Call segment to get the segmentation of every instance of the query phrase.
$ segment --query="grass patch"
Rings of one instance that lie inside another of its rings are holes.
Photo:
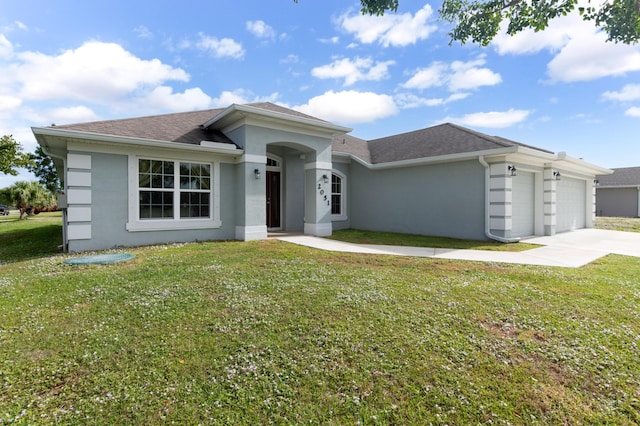
[[[424,236],[420,235],[358,230],[346,230],[334,231],[330,239],[359,244],[372,244],[439,248],[485,250],[519,252],[541,247],[538,245],[523,243],[514,243],[506,244],[495,241],[484,241],[464,240],[442,237]]]
[[[595,227],[599,229],[622,231],[633,232],[640,232],[640,218],[626,218],[604,217],[597,217],[595,223]]]
[[[58,252],[58,246],[62,244],[62,212],[46,212],[31,216],[24,220],[20,220],[16,211],[9,216],[3,217],[0,223],[0,258],[0,262],[10,262],[40,257]]]
[[[69,266],[63,263],[66,254],[0,264],[0,423],[37,424],[151,424],[165,422],[184,424],[486,424],[636,424],[640,422],[640,311],[640,259],[610,255],[579,269],[557,268],[324,252],[278,241],[196,243],[128,249],[137,256],[130,262],[108,265]]]

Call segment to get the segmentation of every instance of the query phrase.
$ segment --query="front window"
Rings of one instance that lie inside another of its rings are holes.
[[[209,218],[211,214],[211,166],[207,164],[143,159],[138,159],[139,215],[140,220],[151,219],[172,219]]]

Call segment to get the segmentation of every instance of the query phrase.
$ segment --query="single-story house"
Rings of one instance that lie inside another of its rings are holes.
[[[298,232],[316,236],[330,236],[333,230],[349,228],[419,234],[478,240],[494,239],[507,242],[534,235],[547,235],[593,226],[595,214],[595,177],[611,171],[562,153],[555,153],[448,123],[420,130],[368,141],[349,135],[351,129],[269,103],[255,103],[218,109],[68,125],[32,128],[39,144],[53,159],[66,188],[59,205],[64,206],[64,247],[73,252],[124,246],[203,240],[250,240],[267,238],[269,231]]]
[[[596,177],[597,181],[596,192],[596,212],[598,216],[615,217],[640,217],[640,167],[628,167],[626,168],[614,168],[612,174],[608,175],[600,175]]]

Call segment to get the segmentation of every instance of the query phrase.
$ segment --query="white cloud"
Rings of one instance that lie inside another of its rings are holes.
[[[233,91],[224,91],[217,97],[212,99],[211,103],[211,107],[227,107],[233,104],[242,104],[260,102],[276,102],[280,95],[276,92],[266,96],[256,96],[251,91],[243,89],[237,89]]]
[[[587,34],[581,37],[574,38],[562,48],[558,55],[549,62],[547,67],[548,73],[553,81],[571,82],[578,81],[587,81],[609,76],[618,76],[635,71],[640,71],[640,46],[606,43],[606,35],[602,32]]]
[[[640,84],[630,84],[624,86],[621,91],[608,91],[602,94],[603,99],[607,100],[616,101],[622,101],[620,102],[639,100],[640,98]]]
[[[412,77],[401,86],[407,89],[425,89],[433,87],[443,86],[446,83],[447,79],[445,74],[449,68],[448,65],[441,62],[433,62],[431,65],[425,68],[418,69]]]
[[[200,88],[195,88],[187,89],[181,93],[173,93],[173,88],[166,86],[159,86],[154,89],[141,101],[146,107],[150,107],[165,111],[180,111],[202,109],[209,108],[212,102],[212,98],[204,93]]]
[[[140,38],[149,40],[153,38],[153,34],[147,27],[143,25],[139,25],[133,30],[138,36]]]
[[[530,29],[524,30],[512,36],[506,34],[506,25],[503,25],[503,29],[494,39],[491,44],[497,51],[500,55],[511,54],[533,54],[545,50],[556,52],[568,43],[568,42],[581,26],[582,21],[578,16],[577,18],[572,14],[551,22],[549,26],[545,30],[536,32]]]
[[[326,38],[320,38],[319,41],[324,44],[338,44],[340,40],[338,36],[332,36],[334,37]]]
[[[246,21],[246,29],[255,36],[259,38],[266,39],[275,39],[276,33],[274,29],[261,20],[255,21]]]
[[[625,115],[631,117],[635,117],[640,118],[640,107],[631,107],[625,111]]]
[[[99,118],[93,110],[85,106],[75,106],[55,108],[55,109],[38,112],[38,118],[41,122],[62,124],[69,123],[74,123],[92,121],[98,120]]]
[[[200,49],[210,52],[215,57],[220,58],[227,57],[235,59],[241,59],[244,55],[245,51],[241,44],[230,38],[224,38],[220,39],[200,33],[199,36],[200,38],[196,45]]]
[[[448,90],[454,92],[462,90],[476,89],[481,86],[490,86],[498,84],[502,81],[500,74],[494,72],[487,68],[480,68],[486,63],[485,58],[481,57],[468,62],[454,61],[450,65],[440,62],[433,62],[429,67],[418,69],[413,76],[402,85],[402,88],[423,90],[433,87],[447,86]]]
[[[360,81],[379,81],[389,76],[388,69],[395,61],[375,62],[370,58],[356,58],[352,60],[348,58],[344,58],[336,60],[330,64],[314,68],[311,73],[314,77],[322,79],[344,79],[344,85],[348,86]]]
[[[579,81],[587,81],[609,76],[617,76],[636,71],[640,71],[640,46],[606,42],[606,34],[596,29],[593,22],[584,22],[577,13],[571,13],[566,16],[561,17],[551,21],[549,27],[543,31],[537,32],[530,30],[523,31],[513,36],[509,36],[502,32],[495,38],[492,44],[500,54],[528,54],[537,53],[543,50],[551,52],[554,56],[547,66],[547,72],[552,81],[570,82]]]
[[[19,86],[20,97],[24,99],[37,100],[64,99],[82,100],[93,103],[106,104],[126,97],[143,88],[157,85],[168,80],[189,81],[189,76],[184,70],[165,65],[157,59],[145,60],[136,57],[117,44],[91,41],[74,50],[68,50],[55,57],[36,52],[25,52],[17,55],[19,62],[3,71],[10,74],[9,79]]]
[[[2,34],[0,34],[0,58],[7,58],[7,59],[11,57],[13,53],[13,46],[11,42]]]
[[[294,54],[289,54],[284,58],[280,60],[280,63],[286,64],[287,63],[298,63],[300,60],[299,56],[298,56]]]
[[[18,107],[22,104],[22,100],[20,98],[13,96],[4,96],[0,95],[0,112],[5,111],[10,111]]]
[[[526,119],[531,112],[527,110],[518,110],[513,108],[506,111],[498,112],[494,111],[490,112],[482,112],[467,114],[461,117],[447,117],[442,121],[449,122],[454,122],[474,127],[497,128],[502,128],[509,127]]]
[[[491,86],[499,84],[502,80],[501,76],[487,68],[479,68],[487,62],[482,58],[467,62],[458,61],[454,61],[450,67],[453,73],[449,78],[449,90],[456,91],[470,89],[474,89],[481,86]]]
[[[399,94],[394,97],[397,105],[402,109],[406,109],[427,106],[425,107],[430,107],[444,105],[459,100],[464,99],[471,95],[468,93],[458,92],[460,93],[454,93],[445,98],[427,98],[421,97],[411,94]]]
[[[342,29],[349,33],[353,34],[356,39],[365,44],[371,44],[376,42],[384,47],[393,46],[405,46],[416,43],[417,41],[426,39],[436,29],[435,25],[429,25],[428,22],[434,12],[428,3],[413,16],[409,13],[399,14],[395,14],[389,13],[382,16],[377,16],[363,15],[359,13],[349,16],[346,14],[340,17],[338,22]]]
[[[330,91],[310,99],[306,104],[293,107],[295,109],[302,112],[325,120],[348,124],[353,124],[371,122],[375,120],[392,116],[398,113],[398,109],[392,97],[388,95],[369,92],[359,92],[350,90],[346,91],[336,92]]]

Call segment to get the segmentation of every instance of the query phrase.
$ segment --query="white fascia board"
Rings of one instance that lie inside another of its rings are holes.
[[[615,170],[608,169],[585,161],[579,158],[571,157],[565,152],[559,152],[557,155],[557,162],[563,166],[571,170],[576,170],[580,171],[584,173],[598,175],[605,175],[612,174]]]
[[[328,122],[267,110],[260,108],[244,105],[233,104],[222,112],[203,124],[203,127],[207,128],[215,124],[221,128],[226,128],[236,121],[250,116],[259,117],[267,121],[294,123],[302,127],[321,129],[326,132],[333,134],[350,133],[353,129]]]
[[[32,130],[36,137],[41,136],[46,136],[87,140],[92,142],[127,146],[136,145],[140,145],[148,147],[185,151],[202,151],[219,154],[224,154],[232,156],[236,156],[245,152],[234,145],[228,144],[230,148],[222,147],[226,144],[217,144],[213,147],[204,145],[189,144],[148,139],[112,135],[106,134],[86,132],[64,129],[33,127]]]
[[[411,159],[384,163],[371,164],[361,159],[354,155],[348,154],[353,159],[359,163],[370,169],[375,170],[406,167],[410,167],[433,164],[470,160],[474,160],[481,156],[504,155],[515,152],[518,147],[507,147],[505,148],[471,152],[445,155],[439,156]]]

